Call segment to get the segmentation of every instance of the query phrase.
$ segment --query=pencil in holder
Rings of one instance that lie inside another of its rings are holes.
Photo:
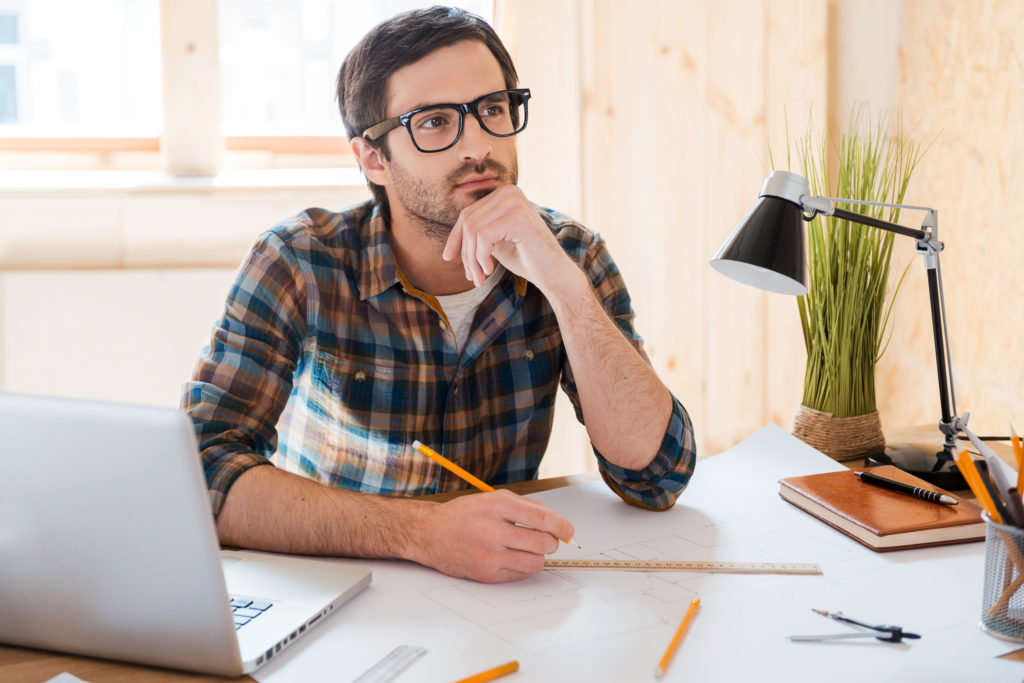
[[[980,626],[985,632],[1000,639],[1017,642],[1024,642],[1024,576],[1024,529],[997,523],[984,514],[986,524],[985,569],[981,619]]]

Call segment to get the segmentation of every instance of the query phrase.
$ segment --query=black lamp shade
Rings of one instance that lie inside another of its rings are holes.
[[[772,292],[790,295],[806,295],[804,242],[802,209],[795,203],[773,196],[762,196],[756,205],[740,222],[712,260],[711,265],[715,270],[737,281]]]

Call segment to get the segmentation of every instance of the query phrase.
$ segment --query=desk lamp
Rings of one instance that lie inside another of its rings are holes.
[[[816,215],[830,216],[914,238],[917,252],[923,255],[927,274],[937,368],[941,419],[938,426],[943,438],[942,449],[935,454],[903,453],[868,457],[868,465],[892,464],[940,487],[956,489],[965,488],[965,483],[955,464],[955,435],[966,423],[966,414],[963,419],[957,417],[948,342],[939,257],[945,245],[937,239],[937,211],[928,207],[813,196],[807,180],[801,175],[774,169],[765,181],[758,202],[740,222],[711,261],[711,266],[717,271],[742,283],[773,292],[792,295],[806,295],[804,238],[801,221],[811,221]],[[835,203],[876,206],[924,211],[925,215],[920,229],[910,228],[835,207]]]

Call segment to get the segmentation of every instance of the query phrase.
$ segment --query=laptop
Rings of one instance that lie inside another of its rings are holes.
[[[371,571],[357,561],[318,559],[256,552],[220,551],[191,421],[183,412],[172,409],[0,393],[0,642],[17,645],[222,675],[247,674],[271,659],[371,583]]]

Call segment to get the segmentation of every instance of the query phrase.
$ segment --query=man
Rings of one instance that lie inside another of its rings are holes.
[[[566,217],[532,205],[518,187],[515,137],[527,124],[529,91],[517,88],[516,71],[504,46],[486,22],[460,10],[436,7],[402,14],[373,29],[344,61],[338,79],[338,99],[351,146],[375,197],[340,214],[312,208],[265,233],[244,262],[213,336],[184,392],[183,405],[195,423],[220,538],[226,544],[295,553],[409,559],[450,574],[491,582],[523,578],[542,569],[544,556],[575,534],[571,523],[540,504],[505,491],[464,496],[442,504],[402,497],[466,488],[463,482],[411,448],[417,438],[492,485],[534,478],[550,434],[555,393],[560,382],[588,430],[605,482],[627,502],[653,509],[669,508],[689,480],[695,457],[690,419],[645,361],[625,285],[601,238]]]

